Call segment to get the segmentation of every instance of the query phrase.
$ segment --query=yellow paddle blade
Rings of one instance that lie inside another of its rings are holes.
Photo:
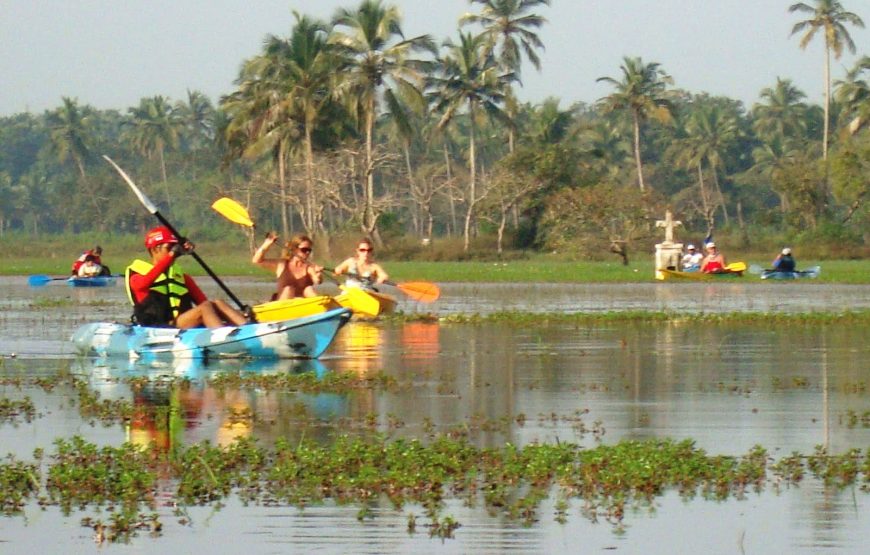
[[[246,209],[239,203],[227,197],[221,197],[212,204],[212,208],[220,214],[232,222],[248,227],[254,227],[254,223],[251,219]]]
[[[743,262],[736,262],[726,265],[726,270],[733,272],[742,272],[747,270],[747,265]]]

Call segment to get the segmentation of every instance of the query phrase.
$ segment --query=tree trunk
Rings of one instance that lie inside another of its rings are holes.
[[[645,184],[643,176],[640,148],[640,117],[636,110],[633,114],[634,124],[634,149],[637,173],[638,173],[638,180],[641,193],[645,193]]]
[[[372,236],[378,248],[383,246],[376,228],[376,220],[374,212],[374,183],[373,150],[374,104],[374,95],[368,101],[366,120],[366,176],[364,198],[365,204],[363,218],[363,228],[365,233]]]
[[[724,196],[721,191],[718,178],[718,173],[715,167],[711,167],[713,173],[714,183],[716,188],[719,201],[723,212],[724,218],[724,222],[725,226],[729,226],[729,216],[726,205],[725,201]]]
[[[289,221],[286,198],[286,172],[283,148],[283,141],[279,141],[277,146],[278,166],[278,171],[279,191],[281,214],[282,226],[282,232],[285,239],[290,237],[290,230]]]
[[[827,42],[827,38],[826,36],[825,57],[825,81],[824,112],[823,137],[823,160],[827,160],[829,130],[830,108],[830,47]]]
[[[469,197],[467,200],[467,207],[464,228],[464,238],[463,251],[468,252],[470,244],[471,223],[476,199],[476,155],[474,113],[474,108],[472,103],[469,110],[470,120],[469,134],[470,136],[469,149],[469,167],[470,171],[469,186]]]
[[[452,194],[448,195],[450,215],[450,220],[448,232],[448,236],[452,235],[455,231],[457,226],[456,213],[456,208],[454,198]],[[452,180],[452,169],[450,160],[449,151],[446,140],[445,141],[443,150],[444,154],[446,169],[446,175],[448,183]]]

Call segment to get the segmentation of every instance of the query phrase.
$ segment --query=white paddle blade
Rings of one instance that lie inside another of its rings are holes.
[[[128,175],[110,158],[106,154],[102,157],[113,166],[130,187],[141,202],[151,214],[157,214],[158,209],[143,192],[139,189]]]

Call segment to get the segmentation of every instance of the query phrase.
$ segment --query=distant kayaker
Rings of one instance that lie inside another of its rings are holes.
[[[276,300],[284,300],[299,297],[310,297],[317,296],[314,286],[323,282],[322,274],[323,268],[309,261],[313,250],[313,241],[308,236],[300,234],[294,236],[286,243],[284,251],[280,258],[266,258],[265,254],[279,238],[276,232],[269,232],[262,245],[255,251],[251,261],[257,265],[274,271],[277,279],[277,290],[271,299]]]
[[[796,271],[796,262],[793,257],[791,249],[787,247],[782,249],[781,253],[775,258],[772,264],[774,270],[780,272],[792,272]]]
[[[384,283],[389,277],[382,267],[374,261],[374,249],[372,241],[367,238],[363,238],[358,243],[355,255],[345,260],[336,267],[334,271],[336,275],[346,274],[348,276],[345,284],[352,287],[369,288],[374,285]]]
[[[221,300],[209,300],[190,275],[184,273],[175,261],[178,257],[193,251],[194,245],[185,239],[182,243],[166,226],[152,228],[145,236],[145,246],[151,257],[151,262],[137,259],[126,269],[125,276],[128,297],[134,306],[133,320],[136,324],[148,326],[166,326],[184,329],[203,326],[213,328],[229,324],[240,325],[247,322],[245,316]]]
[[[705,273],[722,273],[726,271],[726,264],[725,257],[719,251],[714,242],[707,242],[706,247],[707,253],[701,262],[701,271]]]
[[[101,273],[98,275],[110,275],[110,269],[102,263],[101,257],[102,253],[102,248],[98,245],[91,249],[84,251],[73,263],[71,267],[71,275],[75,276],[79,276],[79,268],[84,264],[87,257],[91,255],[94,259],[94,262],[101,267]]]
[[[687,248],[687,253],[682,258],[681,263],[683,271],[689,272],[698,271],[703,257],[702,253],[696,252],[696,247],[692,244],[689,244]]]
[[[103,271],[103,267],[98,263],[96,261],[96,257],[93,255],[87,255],[77,271],[77,277],[94,277],[102,275]]]

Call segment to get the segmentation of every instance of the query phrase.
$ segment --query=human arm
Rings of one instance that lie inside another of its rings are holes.
[[[147,296],[154,282],[160,274],[164,273],[174,261],[173,256],[165,256],[160,259],[147,274],[131,273],[130,280],[130,288],[137,302],[142,302]]]
[[[389,279],[389,275],[386,272],[380,265],[374,263],[373,267],[373,271],[375,278],[375,283],[381,284],[385,282]]]
[[[337,275],[341,275],[349,272],[350,269],[353,262],[353,258],[348,258],[335,267],[334,272]]]
[[[274,269],[280,260],[276,259],[271,259],[265,258],[266,253],[274,244],[278,238],[277,234],[273,232],[269,232],[263,242],[254,253],[252,259],[252,263],[260,266]]]
[[[207,300],[208,300],[205,294],[198,286],[194,280],[189,274],[185,274],[184,277],[185,281],[185,285],[194,303],[197,305],[201,304]]]

